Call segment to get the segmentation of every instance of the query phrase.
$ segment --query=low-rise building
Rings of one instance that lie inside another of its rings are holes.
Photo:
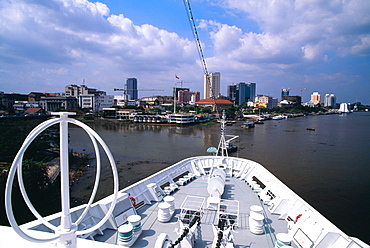
[[[255,101],[254,106],[256,108],[266,108],[271,109],[278,106],[278,102],[277,98],[275,98],[268,96],[263,95],[259,95],[255,97]]]
[[[302,101],[301,98],[302,100],[301,96],[292,96],[286,95],[288,96],[282,96],[282,101],[286,100],[288,102],[293,106],[297,106],[301,105]]]
[[[214,111],[218,111],[224,108],[228,108],[233,106],[234,105],[232,101],[221,99],[203,99],[195,103],[196,106],[205,107],[209,107]]]
[[[32,92],[28,94],[28,101],[33,102],[37,102],[41,100],[41,97],[50,97],[57,96],[57,94],[53,93],[37,92]]]
[[[25,116],[26,115],[30,115],[31,116],[41,114],[43,113],[43,109],[39,108],[28,108],[28,109],[24,111]]]
[[[82,108],[90,109],[95,112],[98,112],[103,111],[103,108],[108,108],[113,106],[114,104],[114,96],[112,95],[101,95],[87,94],[85,95],[79,95],[78,99],[79,103],[79,106]]]
[[[28,95],[24,94],[14,93],[8,93],[0,92],[0,105],[4,106],[6,110],[7,109],[13,109],[13,104],[14,106],[15,101],[27,101],[28,99]]]
[[[174,100],[173,96],[152,96],[148,97],[142,97],[141,100],[146,102],[147,104],[152,105],[158,105],[169,104],[173,104],[173,100]]]
[[[117,110],[119,109],[115,108],[103,108],[103,111],[104,115],[103,113],[104,118],[113,119],[115,119],[117,116]]]
[[[116,118],[123,120],[129,120],[130,118],[136,110],[134,109],[118,109],[116,112]]]
[[[47,112],[51,112],[70,109],[76,108],[78,107],[78,103],[76,98],[74,97],[56,96],[54,97],[41,97],[40,104],[41,107]]]
[[[65,89],[64,96],[69,97],[74,97],[77,99],[78,99],[80,95],[87,95],[91,94],[98,95],[105,95],[106,93],[105,91],[101,91],[96,89],[87,87],[87,85],[81,85],[79,86],[74,84],[70,84],[70,85],[65,86]]]
[[[14,101],[13,108],[16,112],[21,113],[22,113],[26,110],[30,108],[40,108],[39,102],[37,101]]]

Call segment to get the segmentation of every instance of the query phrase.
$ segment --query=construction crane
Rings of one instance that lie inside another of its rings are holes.
[[[181,88],[183,88],[183,84],[186,83],[184,84],[189,83],[193,83],[191,82],[186,82],[180,81],[182,82],[177,82],[174,84],[181,84]]]
[[[292,90],[300,90],[300,96],[302,99],[302,92],[303,90],[307,90],[307,88],[301,88],[303,87],[297,89],[289,88],[285,89],[289,91]]]
[[[217,108],[214,93],[213,88],[210,81],[210,78],[203,51],[200,40],[198,34],[196,26],[192,12],[192,9],[189,0],[183,0],[184,5],[189,21],[189,22],[192,32],[197,48],[198,54],[200,58],[204,73],[206,82],[206,84],[209,88],[211,93],[211,99],[213,99],[214,104],[213,108],[214,112]]]
[[[189,21],[190,26],[192,30],[193,37],[197,47],[198,54],[200,58],[204,73],[206,76],[206,84],[209,86],[211,94],[211,99],[216,99],[215,98],[211,83],[210,84],[210,79],[208,70],[203,52],[203,51],[200,40],[198,34],[196,26],[192,12],[192,9],[189,0],[183,0],[184,5]],[[214,100],[214,104],[215,104],[214,108],[216,108],[216,104]]]
[[[197,46],[197,50],[201,61],[202,62],[202,66],[205,74],[208,75],[208,71],[207,67],[203,53],[200,40],[198,34],[192,11],[189,0],[183,0],[184,6],[186,10],[187,15],[189,20],[189,23],[191,27],[195,42]]]

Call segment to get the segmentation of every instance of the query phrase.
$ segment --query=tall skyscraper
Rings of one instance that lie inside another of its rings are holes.
[[[248,102],[249,101],[254,101],[254,100],[256,96],[256,83],[247,83],[241,82],[236,85],[236,103],[237,105],[241,105]]]
[[[254,101],[256,96],[256,83],[249,82],[247,85],[248,88],[249,86],[249,101]]]
[[[127,96],[127,100],[137,100],[138,98],[137,83],[137,79],[135,78],[127,78],[127,79],[125,87],[126,92]]]
[[[325,96],[324,103],[324,107],[336,107],[336,96],[333,94],[326,94]]]
[[[236,99],[236,85],[228,85],[227,90],[227,95],[228,99],[234,102]]]
[[[312,96],[311,94],[311,98],[310,102],[314,104],[315,105],[317,105],[321,103],[321,95],[317,92],[313,92]]]
[[[211,73],[205,74],[204,79],[204,99],[206,99],[217,98],[220,93],[220,72],[214,72],[216,73]]]

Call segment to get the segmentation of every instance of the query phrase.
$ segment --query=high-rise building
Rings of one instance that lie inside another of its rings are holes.
[[[333,94],[326,94],[325,96],[324,103],[324,107],[335,107],[336,105],[336,96]]]
[[[227,95],[228,99],[234,102],[235,102],[236,98],[236,85],[228,85],[227,90]]]
[[[317,92],[313,92],[313,95],[312,93],[310,102],[315,105],[317,105],[321,103],[321,95]]]
[[[256,83],[249,82],[247,85],[248,88],[249,86],[249,92],[250,96],[249,97],[249,101],[254,101],[254,100],[256,96]]]
[[[184,88],[180,87],[182,88],[178,87],[173,87],[173,93],[172,93],[174,97],[175,97],[177,102],[179,102],[179,92],[182,91],[188,91],[189,93],[190,89],[188,88]]]
[[[236,105],[243,105],[241,104],[246,103],[249,101],[254,101],[254,100],[256,96],[256,83],[247,83],[241,82],[236,85]]]
[[[137,79],[135,78],[127,78],[126,84],[125,87],[127,98],[127,100],[137,100],[138,98],[137,83]]]
[[[284,96],[289,96],[289,89],[283,88],[281,93],[281,97],[283,100]]]
[[[214,72],[216,73],[211,73],[205,74],[204,79],[204,99],[206,99],[217,98],[217,97],[220,93],[220,72]]]

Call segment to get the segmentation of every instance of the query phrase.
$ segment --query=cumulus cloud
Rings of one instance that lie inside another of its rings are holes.
[[[221,1],[215,0],[217,4],[236,11],[258,23],[262,31],[260,34],[253,33],[251,34],[244,33],[237,38],[247,41],[243,45],[266,51],[265,56],[275,56],[277,53],[290,51],[295,48],[296,55],[306,59],[324,58],[324,53],[329,50],[334,50],[339,56],[356,55],[362,55],[363,52],[369,51],[370,45],[367,41],[370,24],[370,2],[353,0],[345,1],[316,1],[304,0],[300,1],[290,0],[272,1],[274,0],[259,0],[243,1],[231,0]],[[215,39],[215,48],[220,41]],[[299,53],[299,49],[303,47],[303,53]],[[220,28],[219,33],[224,32]],[[240,41],[234,40],[235,43]],[[258,43],[252,41],[258,41]]]
[[[32,91],[42,82],[59,89],[63,89],[65,84],[77,83],[77,78],[84,78],[89,86],[99,88],[99,83],[111,88],[117,87],[128,77],[139,77],[161,88],[171,88],[165,82],[170,76],[182,72],[187,74],[187,80],[197,82],[192,89],[202,90],[202,72],[194,41],[181,37],[185,32],[174,27],[172,32],[143,21],[139,25],[125,15],[125,9],[120,10],[122,14],[115,14],[103,3],[84,0],[0,0],[0,82],[10,81],[28,88],[24,90]],[[310,82],[303,79],[307,77],[317,81],[317,85],[328,79],[323,75],[337,75],[335,63],[339,61],[344,69],[345,58],[365,58],[363,62],[358,64],[364,67],[368,64],[365,60],[370,54],[370,1],[342,0],[323,1],[315,0],[250,0],[246,1],[232,0],[206,0],[197,3],[219,7],[208,20],[201,14],[197,23],[200,32],[204,31],[209,37],[203,45],[209,71],[221,71],[223,83],[236,83],[240,81],[256,81],[260,87],[267,86],[281,87],[280,82]],[[364,81],[369,75],[356,68],[349,73],[358,74],[341,77]],[[224,20],[225,13],[240,19],[236,22]],[[243,23],[253,22],[254,30]],[[324,67],[331,71],[326,74],[321,74]],[[339,79],[335,76],[332,82]]]
[[[181,37],[175,33],[160,29],[148,24],[136,25],[122,14],[118,15],[110,14],[110,10],[105,4],[98,2],[90,2],[86,0],[67,0],[29,1],[16,0],[7,2],[3,2],[0,11],[0,33],[1,37],[0,50],[0,60],[8,63],[12,61],[17,64],[24,63],[50,63],[74,65],[88,65],[96,70],[99,64],[102,69],[109,66],[128,70],[134,66],[139,66],[144,70],[158,70],[161,65],[165,67],[173,67],[182,63],[193,63],[196,57],[196,51],[193,42]]]

